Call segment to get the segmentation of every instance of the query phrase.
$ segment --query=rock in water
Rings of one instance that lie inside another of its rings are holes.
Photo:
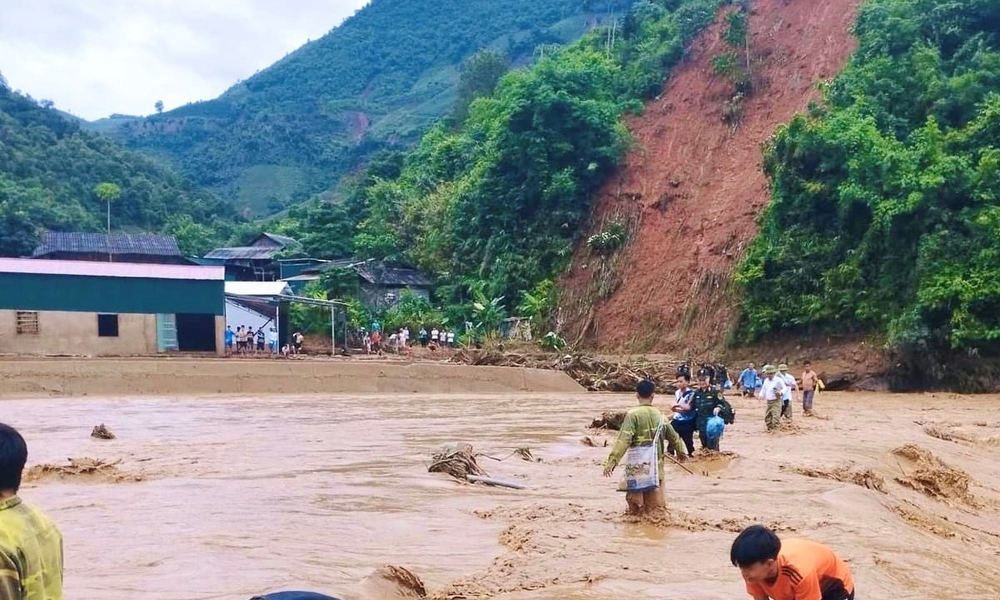
[[[91,436],[95,438],[109,440],[116,437],[103,423],[99,425],[94,427]]]

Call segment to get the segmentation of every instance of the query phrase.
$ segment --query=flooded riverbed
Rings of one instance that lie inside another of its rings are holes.
[[[107,476],[44,477],[26,484],[21,496],[45,509],[62,527],[66,548],[66,597],[73,600],[245,600],[254,594],[282,589],[311,589],[350,599],[371,597],[360,581],[383,564],[401,565],[421,576],[432,596],[515,600],[653,598],[716,600],[746,597],[737,569],[728,564],[729,543],[742,526],[756,521],[771,524],[784,536],[805,536],[831,544],[852,564],[861,599],[1000,599],[1000,441],[997,397],[911,396],[830,393],[819,396],[816,406],[824,418],[797,418],[793,427],[770,437],[763,432],[762,408],[753,400],[736,401],[738,420],[727,432],[721,448],[735,455],[689,464],[694,476],[668,464],[666,490],[671,517],[647,523],[623,517],[624,498],[600,472],[611,437],[584,430],[593,417],[608,409],[626,409],[635,401],[628,395],[385,396],[244,398],[43,399],[0,402],[0,419],[21,429],[29,443],[29,466],[84,457],[120,461]],[[479,459],[491,475],[523,482],[530,489],[517,491],[458,484],[444,475],[425,472],[431,455],[441,444],[464,440],[499,460]],[[89,438],[92,427],[104,422],[118,437],[107,441]],[[526,445],[540,461],[528,462],[510,453]],[[588,434],[598,447],[580,442]]]

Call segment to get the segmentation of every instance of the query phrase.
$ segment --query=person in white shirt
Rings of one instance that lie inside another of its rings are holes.
[[[758,397],[766,401],[765,424],[768,431],[772,431],[778,427],[780,422],[782,399],[786,388],[783,378],[776,376],[777,370],[773,365],[766,365],[763,370],[765,376]]]
[[[439,341],[439,330],[435,327],[434,327],[431,332],[431,342],[436,345]]]
[[[449,347],[454,347],[455,339],[455,334],[452,330],[447,333],[447,343]]]
[[[690,376],[682,373],[676,380],[675,403],[671,408],[673,414],[671,424],[684,443],[689,457],[693,457],[695,450],[693,438],[696,427],[696,414],[694,400],[694,390],[689,386]]]
[[[777,367],[778,371],[778,376],[781,377],[785,385],[785,390],[782,397],[782,402],[781,417],[792,418],[792,410],[793,392],[798,389],[797,383],[794,375],[788,373],[788,365],[783,363]]]

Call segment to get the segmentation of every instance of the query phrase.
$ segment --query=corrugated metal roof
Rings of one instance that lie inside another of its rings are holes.
[[[104,277],[198,280],[225,280],[225,267],[190,265],[166,265],[160,264],[58,260],[44,260],[9,258],[0,258],[0,273],[44,274],[49,275],[72,275]]]
[[[263,242],[265,238],[282,247],[286,247],[298,244],[298,241],[291,237],[270,233],[264,232],[251,244],[254,246],[265,246],[259,242]]]
[[[32,256],[42,256],[58,252],[127,254],[170,256],[182,256],[174,237],[148,234],[112,233],[109,238],[108,234],[98,233],[65,232],[43,232],[42,242],[35,250]]]
[[[225,284],[225,293],[240,296],[265,296],[290,295],[291,291],[287,283],[283,281],[261,282],[233,281],[227,281]]]
[[[416,269],[387,267],[377,264],[363,264],[354,267],[360,277],[372,285],[395,286],[430,287],[432,282],[422,273]]]
[[[268,260],[273,259],[274,255],[283,249],[279,247],[241,247],[219,248],[213,250],[206,254],[204,258],[209,259],[236,260]]]

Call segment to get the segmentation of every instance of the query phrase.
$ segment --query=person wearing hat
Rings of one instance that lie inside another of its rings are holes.
[[[782,400],[786,386],[783,378],[776,376],[778,370],[772,365],[768,364],[763,368],[764,378],[758,397],[766,402],[765,423],[768,431],[772,431],[778,427],[780,422]]]
[[[788,368],[787,364],[783,363],[778,365],[778,376],[781,377],[785,385],[785,390],[782,396],[782,400],[781,417],[792,418],[792,408],[793,392],[798,389],[797,383],[794,375],[788,373]]]

